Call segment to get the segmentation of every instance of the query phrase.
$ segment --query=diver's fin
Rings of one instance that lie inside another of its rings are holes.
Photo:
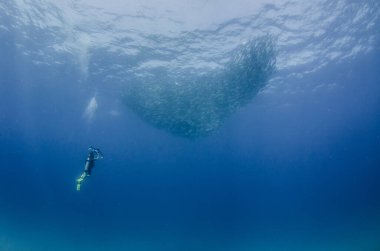
[[[86,173],[85,172],[83,173],[82,174],[76,181],[77,183],[77,188],[76,186],[77,191],[80,191],[81,185],[81,184],[85,178],[86,177]]]

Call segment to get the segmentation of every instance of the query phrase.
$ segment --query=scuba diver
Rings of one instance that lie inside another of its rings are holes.
[[[103,157],[103,156],[99,149],[91,146],[88,150],[89,152],[85,163],[84,170],[80,177],[76,180],[77,184],[77,191],[80,191],[82,182],[84,181],[86,177],[90,176],[93,168],[95,164],[95,160],[102,159]]]

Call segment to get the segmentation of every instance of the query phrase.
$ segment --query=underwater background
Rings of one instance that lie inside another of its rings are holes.
[[[244,0],[230,1],[202,0],[186,1],[164,0],[108,0],[0,0],[0,251],[95,250],[196,250],[281,251],[285,250],[378,251],[380,247],[380,3],[376,0],[350,1]],[[104,155],[103,159],[97,160],[91,176],[83,183],[81,191],[76,191],[76,180],[83,170],[89,146],[99,147]]]

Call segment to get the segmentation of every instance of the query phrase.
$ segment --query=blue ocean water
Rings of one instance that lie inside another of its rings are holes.
[[[275,1],[193,1],[96,1],[2,0],[0,7],[0,250],[10,251],[59,250],[207,250],[278,251],[287,250],[376,251],[380,249],[380,4],[376,1]],[[105,157],[96,162],[93,172],[78,193],[75,181],[83,170],[88,148],[92,145],[101,149]]]

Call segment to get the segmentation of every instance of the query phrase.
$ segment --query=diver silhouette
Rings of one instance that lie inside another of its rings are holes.
[[[103,157],[103,155],[98,148],[95,148],[91,146],[88,150],[89,152],[85,163],[84,170],[80,177],[76,180],[77,184],[77,188],[76,186],[77,191],[80,191],[82,182],[84,181],[86,177],[90,176],[96,160],[104,158]]]

